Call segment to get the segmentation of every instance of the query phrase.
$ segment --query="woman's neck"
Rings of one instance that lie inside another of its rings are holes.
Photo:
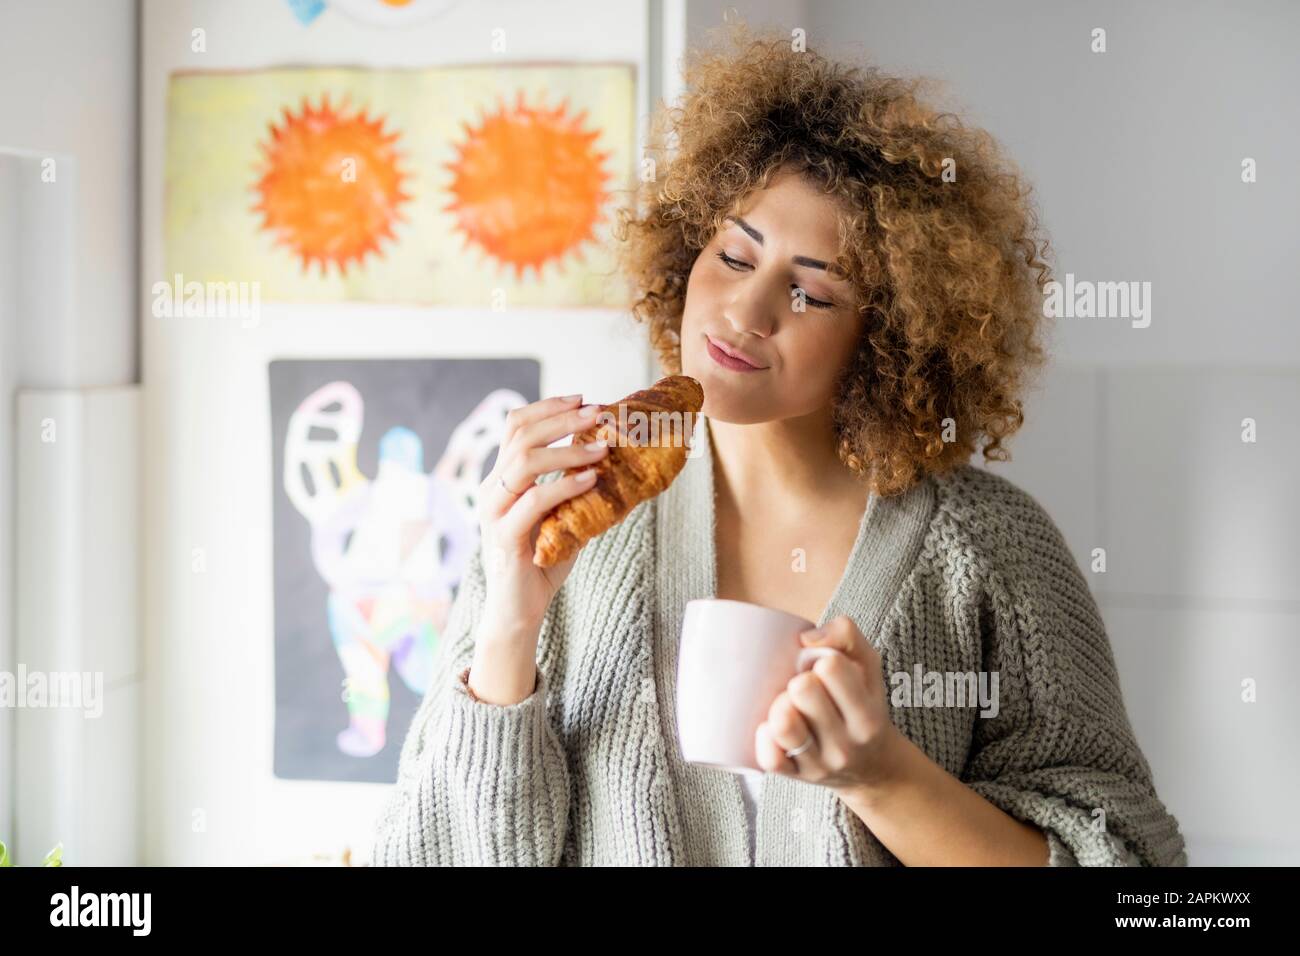
[[[867,487],[838,459],[830,406],[808,415],[754,424],[738,424],[708,419],[708,426],[714,454],[714,477],[718,494],[744,514],[801,515],[811,503],[867,502]]]

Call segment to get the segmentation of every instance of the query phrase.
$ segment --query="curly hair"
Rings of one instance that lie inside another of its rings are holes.
[[[837,382],[832,414],[841,462],[883,496],[903,492],[927,473],[942,473],[970,459],[982,439],[985,460],[1009,460],[1002,442],[1024,424],[1020,394],[1046,358],[1038,337],[1043,322],[1042,287],[1052,279],[1029,188],[986,131],[965,126],[954,114],[937,111],[917,96],[923,79],[904,80],[873,69],[832,62],[811,50],[799,51],[789,35],[755,36],[741,23],[729,35],[731,49],[695,48],[686,55],[686,92],[680,106],[660,109],[651,130],[650,151],[658,174],[637,189],[635,207],[619,209],[614,227],[623,271],[634,289],[631,314],[648,325],[652,345],[668,374],[680,373],[680,333],[689,271],[734,205],[788,166],[836,199],[841,256],[834,261],[849,277],[865,324],[855,352]]]

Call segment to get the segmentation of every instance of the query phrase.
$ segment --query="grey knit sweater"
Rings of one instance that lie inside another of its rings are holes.
[[[397,781],[377,822],[371,865],[900,865],[854,813],[827,788],[780,775],[766,775],[758,812],[756,846],[750,845],[739,776],[683,762],[676,742],[675,652],[685,603],[715,594],[713,450],[702,418],[702,448],[663,495],[637,506],[622,523],[586,545],[545,615],[539,638],[537,687],[530,697],[509,707],[471,700],[457,677],[473,657],[473,633],[485,596],[481,553],[470,561],[438,648],[432,682],[402,746]],[[819,623],[848,614],[881,652],[889,692],[898,672],[998,672],[998,711],[989,717],[973,706],[890,706],[894,724],[939,764],[1009,814],[1045,830],[1052,865],[1187,865],[1182,834],[1158,796],[1123,705],[1115,663],[1097,606],[1057,527],[1035,499],[1001,476],[967,465],[891,497],[870,496],[847,567]]]

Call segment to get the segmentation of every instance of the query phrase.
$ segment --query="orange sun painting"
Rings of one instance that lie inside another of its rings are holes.
[[[259,144],[263,155],[256,189],[261,199],[252,209],[264,216],[260,227],[301,259],[304,273],[314,261],[324,276],[332,262],[345,276],[350,262],[360,266],[371,252],[382,259],[381,240],[394,240],[393,223],[405,220],[400,207],[412,198],[401,189],[406,175],[399,167],[398,132],[384,132],[384,118],[370,119],[364,110],[350,113],[345,103],[336,111],[325,94],[316,109],[304,97],[299,114],[284,108],[281,122],[269,126],[269,139]]]
[[[569,116],[567,101],[552,109],[527,106],[520,90],[513,108],[501,103],[475,127],[461,123],[466,139],[456,146],[457,159],[445,165],[454,175],[449,189],[455,199],[443,208],[453,214],[466,246],[472,241],[500,263],[514,269],[517,280],[529,266],[539,275],[546,262],[561,259],[572,250],[579,261],[583,261],[577,247],[594,236],[594,226],[605,218],[601,210],[608,197],[605,184],[610,177],[601,166],[610,154],[593,148],[600,131],[584,129],[585,111]]]

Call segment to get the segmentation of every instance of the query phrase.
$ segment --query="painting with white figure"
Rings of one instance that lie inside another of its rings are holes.
[[[430,678],[430,666],[468,559],[478,545],[477,488],[494,464],[509,410],[539,398],[540,366],[533,359],[385,360],[280,360],[270,363],[274,493],[275,688],[274,773],[278,778],[394,782],[401,743]]]

